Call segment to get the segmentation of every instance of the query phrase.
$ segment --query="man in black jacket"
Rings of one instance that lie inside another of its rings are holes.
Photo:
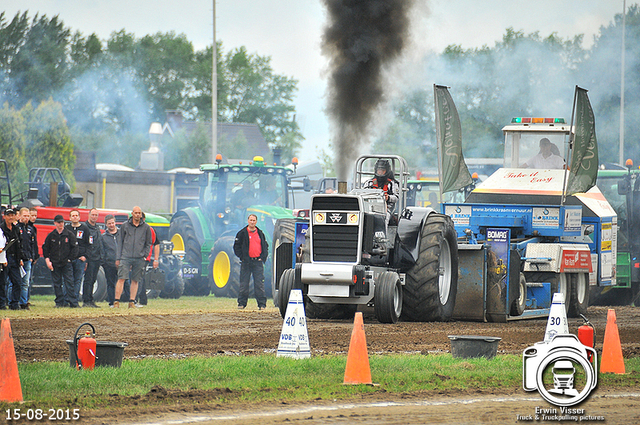
[[[101,264],[100,242],[101,232],[97,222],[99,215],[98,210],[94,208],[90,210],[88,219],[85,224],[88,230],[88,245],[85,252],[86,260],[86,268],[83,283],[83,307],[89,307],[98,308],[93,299],[93,290],[95,282],[97,278],[99,268]]]
[[[78,300],[75,291],[72,265],[72,261],[78,257],[78,247],[74,233],[65,227],[62,215],[56,215],[54,219],[55,228],[47,237],[43,245],[43,254],[47,266],[51,272],[55,296],[55,307],[62,307],[66,305],[73,308],[78,308]]]
[[[8,248],[6,248],[7,265],[4,268],[4,275],[0,276],[2,284],[5,284],[7,274],[11,287],[11,293],[9,296],[9,305],[11,310],[17,310],[21,309],[20,302],[21,286],[22,282],[20,269],[23,265],[23,260],[22,245],[19,230],[16,224],[16,211],[10,208],[5,210],[4,217],[4,221],[0,226],[0,228],[4,234]]]
[[[19,222],[17,225],[20,235],[22,247],[23,266],[24,274],[21,278],[22,283],[21,287],[20,304],[20,309],[29,309],[28,301],[29,297],[29,284],[33,265],[38,257],[37,234],[34,227],[30,222],[30,213],[28,208],[24,207],[19,210]]]
[[[257,222],[257,216],[251,213],[248,217],[248,225],[239,231],[236,236],[234,246],[234,254],[241,259],[241,264],[238,300],[238,308],[243,309],[246,307],[249,294],[249,282],[252,274],[254,281],[254,287],[255,295],[259,310],[264,310],[266,307],[266,296],[264,286],[264,263],[267,259],[268,255],[268,245],[264,233],[256,226]]]
[[[116,225],[115,217],[109,213],[105,218],[106,229],[100,238],[102,265],[104,271],[107,284],[107,300],[109,304],[109,307],[113,307],[115,299],[115,289],[117,278],[117,274],[118,270],[115,264],[116,262],[118,233],[119,231]]]
[[[86,257],[89,246],[89,230],[86,224],[80,222],[80,214],[79,210],[75,209],[70,211],[69,216],[71,223],[65,226],[65,228],[72,232],[75,236],[78,248],[78,253],[76,258],[71,261],[73,277],[74,279],[72,288],[75,294],[74,298],[79,301],[80,293],[80,289],[82,284],[85,271],[87,258]]]

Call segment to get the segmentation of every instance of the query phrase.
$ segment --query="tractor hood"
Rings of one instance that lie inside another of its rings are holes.
[[[252,213],[258,215],[263,215],[272,217],[273,219],[288,218],[294,218],[293,211],[289,209],[277,206],[267,205],[253,205],[247,209],[247,214]]]
[[[559,205],[561,201],[563,184],[565,176],[564,170],[547,170],[512,168],[501,168],[480,184],[467,198],[465,203],[482,204],[526,205]],[[616,216],[615,212],[598,188],[594,186],[586,193],[580,193],[566,198],[565,205],[583,205],[583,216],[610,217]]]

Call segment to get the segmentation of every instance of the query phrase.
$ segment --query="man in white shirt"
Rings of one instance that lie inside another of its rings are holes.
[[[523,168],[546,169],[564,169],[565,163],[562,157],[553,153],[553,146],[548,138],[542,138],[539,143],[540,151],[537,155],[530,159],[522,166]]]

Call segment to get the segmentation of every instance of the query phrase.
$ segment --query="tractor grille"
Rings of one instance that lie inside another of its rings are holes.
[[[313,198],[311,209],[313,211],[358,211],[359,209],[358,199],[354,197],[338,196],[319,196]]]
[[[312,237],[313,245],[313,262],[357,262],[358,255],[358,234],[359,226],[335,225],[314,225]],[[336,209],[334,204],[333,209]]]

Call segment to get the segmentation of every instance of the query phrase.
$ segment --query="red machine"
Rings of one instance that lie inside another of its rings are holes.
[[[76,356],[76,366],[77,370],[84,369],[94,370],[96,359],[97,342],[95,338],[95,330],[94,326],[87,322],[80,325],[75,334],[74,339],[74,345]],[[87,331],[83,337],[79,338],[78,334],[81,328],[86,325],[91,327],[92,331]]]
[[[42,254],[42,246],[48,234],[55,229],[53,220],[55,216],[59,214],[62,215],[67,223],[69,222],[69,215],[72,210],[77,209],[80,214],[80,222],[86,222],[88,218],[90,210],[89,208],[50,207],[35,207],[38,211],[38,216],[35,225],[38,231],[38,244],[41,256]],[[127,221],[129,217],[128,214],[121,211],[116,210],[98,209],[99,214],[98,223],[102,224],[106,215],[110,214],[114,215],[117,224],[119,225]]]

